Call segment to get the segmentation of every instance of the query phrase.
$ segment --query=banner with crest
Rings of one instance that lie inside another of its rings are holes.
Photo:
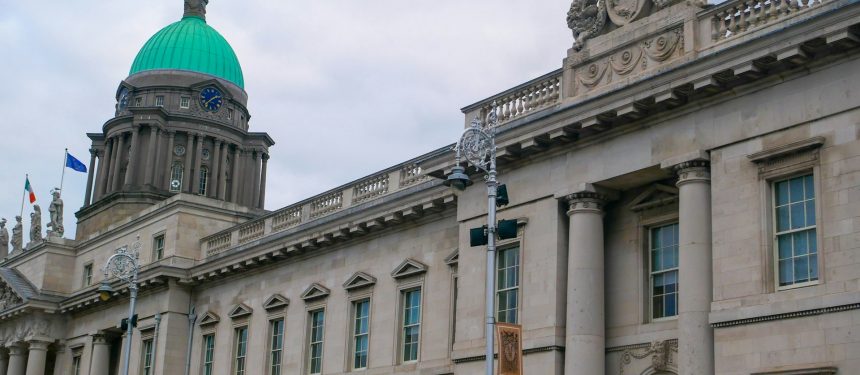
[[[496,337],[498,344],[499,361],[497,375],[523,375],[522,352],[522,325],[503,323],[496,323]]]

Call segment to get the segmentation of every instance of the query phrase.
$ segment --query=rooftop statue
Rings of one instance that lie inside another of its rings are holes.
[[[9,243],[9,235],[8,231],[5,226],[7,220],[3,217],[0,221],[0,259],[8,257]]]
[[[209,0],[185,0],[184,14],[183,17],[197,17],[205,20],[206,8],[208,4]]]
[[[567,22],[568,26],[572,31],[575,42],[574,49],[581,50],[587,39],[594,37],[603,30],[607,20],[607,11],[605,5],[605,0],[574,0],[567,15]]]
[[[12,238],[11,243],[12,249],[10,255],[22,251],[23,237],[22,220],[21,216],[16,216],[16,223],[12,231]]]
[[[34,244],[43,240],[42,236],[41,227],[41,210],[40,206],[36,204],[37,205],[33,205],[34,212],[31,215],[30,243]]]
[[[61,193],[59,189],[55,189],[52,191],[53,199],[49,207],[50,221],[47,226],[50,230],[48,232],[48,237],[63,237],[64,232],[63,219],[63,202],[61,198]]]

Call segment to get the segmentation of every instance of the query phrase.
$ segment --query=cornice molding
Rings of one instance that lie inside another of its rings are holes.
[[[852,303],[843,305],[827,307],[769,315],[764,315],[755,317],[717,322],[710,323],[713,328],[721,328],[737,326],[765,322],[813,316],[835,313],[860,309],[860,303]]]

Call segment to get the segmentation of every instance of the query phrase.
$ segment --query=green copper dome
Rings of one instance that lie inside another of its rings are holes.
[[[193,16],[186,16],[181,20],[165,27],[149,39],[137,55],[130,70],[130,76],[140,72],[154,70],[186,70],[211,75],[232,82],[244,90],[244,82],[242,70],[238,60],[233,50],[227,41],[201,18]]]

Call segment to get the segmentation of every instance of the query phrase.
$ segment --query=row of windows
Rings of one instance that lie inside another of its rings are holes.
[[[181,189],[184,176],[184,168],[181,162],[173,163],[171,170],[171,175],[170,192],[179,192]],[[199,172],[199,180],[197,190],[198,194],[202,195],[206,195],[208,191],[208,185],[209,171],[208,167],[202,166]]]
[[[180,101],[179,105],[181,109],[190,109],[190,102],[191,98],[187,96],[180,97]],[[164,107],[164,101],[165,97],[162,95],[157,95],[155,98],[155,107]],[[134,97],[133,107],[141,107],[143,104],[143,97]],[[228,108],[226,114],[227,120],[232,120],[234,111],[232,108]]]

